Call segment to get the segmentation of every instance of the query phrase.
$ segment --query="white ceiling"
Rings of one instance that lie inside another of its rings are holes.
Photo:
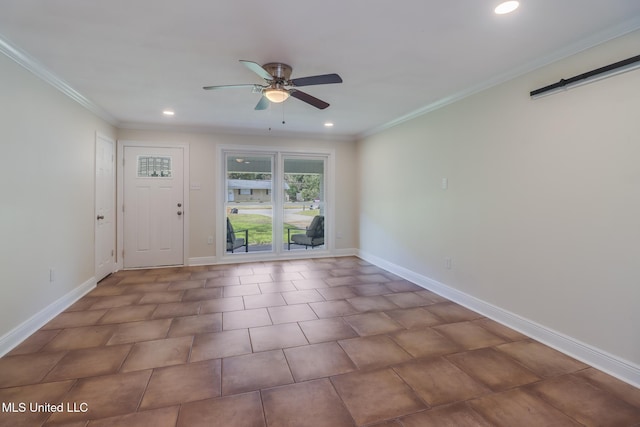
[[[497,16],[492,11],[500,0],[325,0],[316,2],[285,0],[258,1],[254,0],[120,0],[98,1],[76,0],[0,0],[0,38],[9,46],[31,58],[99,108],[119,127],[197,129],[252,133],[285,132],[355,138],[425,110],[640,27],[640,0],[521,0],[520,9],[509,15]],[[237,61],[241,58],[259,63],[283,62],[293,66],[292,78],[337,72],[345,82],[341,84],[306,87],[302,90],[331,104],[326,110],[318,110],[294,98],[261,112],[253,109],[260,96],[247,89],[204,91],[201,86],[264,82]],[[174,109],[175,117],[162,116],[163,109]],[[330,130],[322,126],[327,120],[336,123]]]

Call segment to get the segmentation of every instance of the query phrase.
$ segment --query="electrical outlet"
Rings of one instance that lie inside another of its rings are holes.
[[[55,271],[52,267],[49,272],[49,280],[50,282],[54,282],[55,280]]]
[[[452,267],[452,259],[450,257],[446,257],[444,258],[445,264],[445,268],[450,270]]]
[[[208,236],[207,243],[210,245],[214,244],[213,243],[213,236]]]

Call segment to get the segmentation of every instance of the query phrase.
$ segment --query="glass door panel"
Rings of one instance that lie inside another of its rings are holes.
[[[226,253],[269,252],[273,251],[273,182],[274,155],[239,153],[226,153],[226,192],[227,196],[225,202],[226,218]]]
[[[299,250],[325,248],[325,234],[324,230],[325,212],[325,158],[321,157],[293,156],[285,156],[283,162],[283,178],[284,182],[283,201],[283,236],[284,250]]]

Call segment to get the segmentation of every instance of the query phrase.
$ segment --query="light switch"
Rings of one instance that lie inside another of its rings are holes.
[[[446,178],[442,178],[441,184],[441,188],[444,190],[446,190],[448,187],[448,179]]]

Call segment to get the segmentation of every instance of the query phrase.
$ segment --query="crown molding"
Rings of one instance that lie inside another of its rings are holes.
[[[606,42],[640,29],[640,16],[631,19],[621,24],[597,33],[536,60],[510,70],[491,79],[470,87],[429,104],[421,108],[357,135],[358,140],[371,136],[406,122],[483,91],[511,80],[545,66]]]
[[[74,89],[66,82],[50,71],[41,63],[24,51],[18,48],[7,40],[4,36],[0,34],[0,52],[20,65],[76,102],[113,126],[118,126],[118,120],[90,100]]]

